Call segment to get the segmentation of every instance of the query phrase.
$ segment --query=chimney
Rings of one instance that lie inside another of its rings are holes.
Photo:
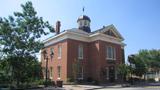
[[[57,21],[56,24],[56,34],[59,34],[60,32],[60,28],[61,24],[60,21]]]

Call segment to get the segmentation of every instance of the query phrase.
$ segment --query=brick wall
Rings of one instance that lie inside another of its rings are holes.
[[[50,70],[50,67],[53,67],[53,79],[51,80],[57,80],[58,75],[57,74],[57,66],[61,66],[62,70],[61,71],[61,78],[63,81],[67,81],[67,78],[73,78],[73,65],[77,60],[81,62],[79,63],[83,66],[84,70],[84,79],[91,77],[96,80],[100,80],[101,81],[105,79],[105,77],[102,77],[101,74],[101,69],[109,66],[113,66],[117,67],[118,64],[122,63],[122,61],[124,57],[124,52],[120,45],[111,43],[98,40],[98,41],[91,42],[89,43],[75,40],[69,39],[65,39],[67,40],[64,40],[55,44],[49,46],[45,48],[48,54],[49,57],[50,53],[50,48],[54,48],[54,56],[52,59],[52,61],[50,57],[49,58],[49,64],[48,66]],[[108,60],[106,60],[106,46],[111,46],[115,47],[116,51],[116,60],[113,62],[115,63],[108,63]],[[82,60],[78,60],[78,47],[80,45],[84,46],[83,47],[83,51],[84,51],[83,55],[83,59]],[[58,59],[58,47],[59,45],[62,46],[62,55],[61,59]],[[42,56],[42,67],[45,67],[45,62]]]

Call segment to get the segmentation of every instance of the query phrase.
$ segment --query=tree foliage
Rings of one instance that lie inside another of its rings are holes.
[[[123,83],[123,79],[127,77],[126,76],[130,73],[130,69],[129,65],[125,64],[120,64],[118,67],[118,72],[121,76],[121,79]]]
[[[42,35],[46,35],[48,33],[43,30],[46,28],[47,28],[51,31],[53,31],[53,29],[47,21],[43,21],[43,18],[36,15],[37,13],[34,9],[31,2],[27,2],[25,5],[21,5],[23,11],[21,12],[14,12],[14,16],[10,16],[7,18],[0,18],[0,43],[3,47],[2,52],[3,52],[8,55],[21,56],[31,55],[35,53],[39,52],[39,51],[43,46],[39,39]]]
[[[154,49],[152,50],[140,50],[138,54],[133,55],[129,55],[132,56],[128,58],[129,62],[133,65],[134,65],[133,70],[134,74],[140,76],[141,76],[150,70],[150,69],[156,71],[156,70],[160,70],[160,50],[156,50]]]
[[[10,76],[12,80],[13,81],[17,81],[17,83],[18,85],[20,81],[22,83],[26,81],[32,81],[30,80],[34,78],[38,78],[40,70],[41,69],[40,66],[39,62],[37,60],[35,53],[38,53],[41,48],[43,47],[43,43],[40,40],[40,39],[43,35],[47,35],[49,32],[54,32],[54,28],[52,28],[48,21],[44,21],[42,17],[38,17],[36,12],[32,4],[33,3],[29,1],[24,4],[21,5],[22,9],[22,12],[14,12],[13,16],[9,16],[8,18],[3,17],[5,18],[0,17],[0,43],[1,47],[0,48],[0,52],[4,54],[0,63],[1,71],[7,72],[5,73],[8,75],[12,75]],[[45,31],[48,29],[48,32]]]

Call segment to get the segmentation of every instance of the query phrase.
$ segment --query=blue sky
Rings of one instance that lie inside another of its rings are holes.
[[[125,39],[124,43],[126,43],[125,51],[126,57],[131,54],[137,53],[140,49],[160,49],[160,0],[32,0],[33,4],[33,5],[38,13],[38,16],[42,16],[45,20],[48,20],[51,24],[55,26],[55,22],[58,20],[62,21],[61,22],[61,30],[63,30],[77,27],[77,22],[76,22],[78,17],[83,14],[82,9],[83,6],[85,6],[85,10],[84,14],[88,15],[91,19],[91,30],[93,31],[107,25],[114,24],[115,26]],[[24,4],[27,0],[1,0],[0,3],[1,3],[0,8],[0,17],[7,17],[8,15],[12,15],[14,11],[21,11],[21,9],[20,4]],[[50,34],[48,37],[53,35],[54,34]]]

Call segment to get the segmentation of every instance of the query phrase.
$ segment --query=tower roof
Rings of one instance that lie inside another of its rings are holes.
[[[88,16],[84,15],[83,15],[79,17],[77,21],[78,22],[80,20],[89,20],[87,21],[91,22],[90,18]]]

